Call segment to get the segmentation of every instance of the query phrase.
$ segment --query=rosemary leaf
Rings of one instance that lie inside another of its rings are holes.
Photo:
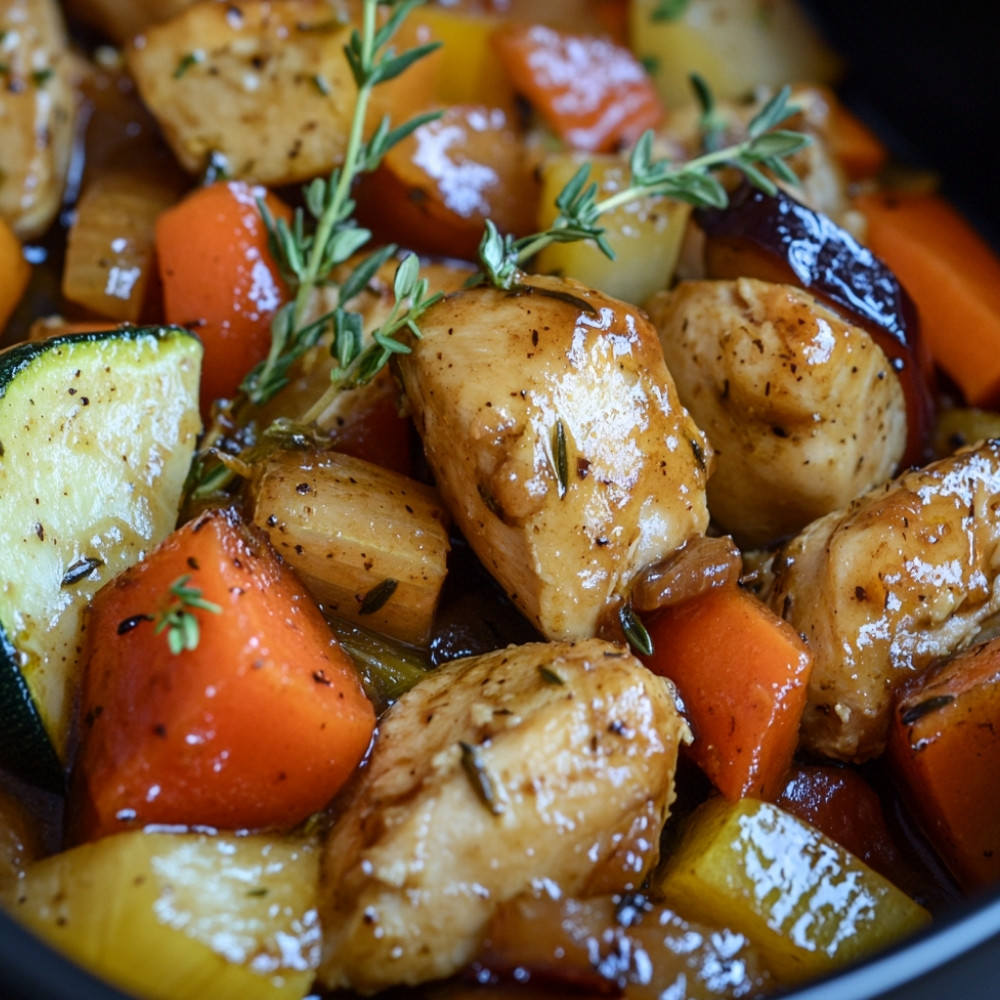
[[[480,800],[494,816],[503,814],[503,806],[498,800],[492,778],[483,762],[480,748],[465,742],[460,741],[462,766]]]
[[[626,638],[632,648],[641,655],[650,656],[654,652],[652,641],[647,630],[634,611],[630,602],[626,602],[621,607],[619,614],[619,620]]]

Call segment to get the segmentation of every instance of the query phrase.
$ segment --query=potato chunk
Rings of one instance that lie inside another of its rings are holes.
[[[110,983],[144,1000],[298,1000],[308,990],[320,949],[315,907],[317,852],[313,844],[280,837],[132,831],[107,837],[47,857],[28,866],[22,878],[3,887],[0,904],[46,941]]]
[[[539,884],[576,896],[637,888],[657,858],[659,834],[672,801],[677,746],[689,733],[677,710],[671,686],[648,671],[625,649],[597,639],[578,643],[530,644],[452,662],[427,676],[396,703],[382,721],[373,754],[326,845],[322,863],[320,912],[324,930],[324,955],[319,975],[322,985],[371,992],[399,983],[414,984],[450,975],[470,960],[497,905]]]

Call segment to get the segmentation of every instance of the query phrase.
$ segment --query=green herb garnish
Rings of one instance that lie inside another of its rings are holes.
[[[156,618],[155,635],[166,630],[168,643],[171,653],[177,655],[184,651],[192,651],[197,648],[200,638],[199,620],[192,610],[200,610],[214,614],[220,614],[222,610],[221,606],[203,598],[201,589],[189,586],[190,573],[177,579],[169,588],[170,597]]]
[[[425,0],[403,0],[394,4],[381,27],[377,23],[379,0],[364,0],[361,30],[353,30],[344,51],[358,90],[343,161],[328,177],[316,178],[303,188],[304,206],[297,209],[290,223],[274,218],[262,201],[259,206],[268,234],[269,249],[291,291],[291,299],[274,315],[268,357],[245,376],[236,400],[224,408],[206,434],[187,484],[187,499],[201,499],[225,488],[239,473],[238,464],[220,454],[222,446],[235,455],[241,448],[232,441],[233,430],[251,424],[254,412],[287,385],[294,365],[325,338],[337,362],[329,387],[304,416],[303,425],[315,420],[339,392],[363,385],[375,377],[393,355],[410,350],[400,334],[419,336],[418,317],[441,296],[428,294],[428,282],[421,278],[417,257],[408,254],[397,267],[393,288],[395,302],[388,318],[377,330],[366,334],[361,316],[346,305],[367,287],[379,271],[398,251],[392,244],[367,255],[336,285],[336,308],[315,320],[305,321],[316,288],[333,284],[332,272],[368,245],[372,234],[356,222],[351,189],[358,175],[375,170],[388,150],[425,123],[439,117],[439,112],[425,113],[395,128],[384,117],[366,141],[362,133],[372,92],[377,85],[394,78],[439,46],[434,42],[397,53],[390,43],[405,17]],[[257,437],[267,438],[266,428]]]
[[[625,602],[619,610],[619,621],[626,639],[634,651],[641,655],[650,656],[654,652],[652,640],[647,630],[635,612],[630,602]]]
[[[205,53],[201,50],[194,50],[183,55],[178,62],[173,74],[173,79],[180,79],[194,66],[199,64],[205,60]]]
[[[602,214],[647,195],[663,195],[701,207],[725,208],[729,196],[715,173],[722,168],[735,168],[759,188],[773,195],[777,184],[762,171],[769,169],[780,179],[794,184],[798,180],[784,160],[810,143],[808,135],[776,127],[799,111],[788,103],[790,89],[786,86],[757,113],[749,124],[747,138],[729,146],[708,149],[699,156],[682,164],[653,157],[654,133],[650,130],[643,134],[630,154],[630,185],[604,199],[597,200],[597,185],[590,180],[590,164],[583,164],[555,199],[558,215],[548,230],[516,239],[500,233],[489,220],[480,247],[480,260],[487,279],[496,287],[509,290],[516,286],[523,264],[552,243],[591,240],[611,260],[615,256],[599,223]],[[703,105],[702,128],[707,130],[706,145],[718,144],[718,124],[708,87],[700,80],[695,83],[696,92]]]
[[[689,4],[690,0],[658,0],[650,15],[650,19],[654,22],[664,22],[676,20],[682,17]]]
[[[394,5],[384,25],[376,27],[377,0],[364,0],[362,31],[354,30],[344,51],[358,89],[343,165],[334,169],[328,178],[316,178],[304,188],[305,208],[298,208],[291,223],[276,219],[261,205],[272,254],[294,295],[273,319],[270,356],[248,374],[241,387],[253,405],[263,404],[285,385],[290,366],[332,329],[334,341],[333,351],[340,365],[334,375],[341,389],[365,383],[380,369],[369,356],[363,361],[361,317],[342,308],[355,295],[362,291],[378,270],[397,251],[394,246],[385,247],[366,258],[338,288],[338,307],[313,323],[303,323],[314,288],[331,283],[330,273],[369,243],[372,233],[356,223],[351,188],[357,176],[375,169],[390,149],[425,123],[440,116],[436,111],[420,115],[393,129],[384,117],[367,142],[362,134],[371,94],[378,84],[394,78],[439,46],[432,42],[397,54],[390,42],[405,17],[424,0],[405,0]],[[382,343],[373,353],[384,364],[392,353],[408,349],[401,344],[386,346],[404,326],[414,331],[417,316],[437,297],[426,298],[426,285],[410,278],[413,268],[408,267],[401,282],[397,276],[393,328],[389,332],[384,325],[374,338]]]
[[[470,781],[477,796],[493,815],[499,815],[503,813],[503,808],[497,797],[492,779],[482,759],[482,754],[480,748],[464,741],[460,743],[462,767]]]
[[[555,426],[552,445],[555,469],[558,483],[560,499],[565,496],[568,490],[568,458],[565,428],[562,419],[557,419]]]

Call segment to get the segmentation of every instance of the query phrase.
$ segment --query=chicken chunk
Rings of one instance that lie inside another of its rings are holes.
[[[191,173],[203,171],[210,154],[224,158],[230,176],[253,180],[272,186],[290,184],[326,174],[343,161],[358,89],[343,51],[358,20],[358,4],[347,0],[234,0],[221,5],[213,0],[198,0],[163,22],[151,25],[128,47],[128,62],[142,97],[158,121],[179,162]],[[422,103],[421,71],[407,72],[405,86],[395,79],[377,87],[371,103],[371,123],[389,112],[398,123]]]
[[[813,667],[802,725],[802,744],[811,751],[837,759],[860,762],[878,755],[885,747],[894,694],[906,680],[928,667],[936,658],[952,654],[972,644],[1000,610],[1000,441],[992,440],[911,472],[813,523],[779,551],[769,567],[772,576],[762,596],[805,636],[813,652]]]
[[[421,336],[410,355],[399,357],[399,370],[440,491],[454,519],[487,569],[500,581],[514,602],[548,639],[571,639],[597,635],[618,609],[635,574],[707,528],[705,486],[711,454],[707,440],[680,404],[654,329],[639,310],[570,280],[533,277],[512,294],[483,286],[446,297],[420,319]]]
[[[74,84],[74,71],[61,10],[55,0],[0,0],[0,137],[0,214],[22,240],[36,238],[45,231],[61,207],[73,144],[77,102]]]
[[[149,25],[168,19],[190,4],[194,0],[63,0],[64,6],[70,16],[96,29],[113,42],[120,45],[125,43]]]
[[[867,332],[846,322],[806,292],[792,286],[743,278],[730,281],[683,282],[670,292],[659,293],[647,304],[681,399],[716,451],[716,465],[707,489],[711,518],[746,547],[762,546],[786,537],[827,512],[839,509],[861,494],[891,477],[907,444],[907,415],[902,387],[886,356]]]
[[[659,835],[674,796],[673,780],[679,741],[690,738],[669,682],[652,674],[622,647],[594,638],[578,643],[535,643],[455,661],[437,669],[401,698],[383,718],[371,757],[334,826],[323,854],[320,901],[325,946],[318,981],[326,988],[347,987],[366,994],[396,984],[414,984],[452,975],[475,955],[490,917],[501,903],[533,888],[580,896],[624,891],[638,887],[657,859]]]

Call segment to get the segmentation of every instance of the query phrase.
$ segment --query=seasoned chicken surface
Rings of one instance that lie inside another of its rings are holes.
[[[592,637],[614,616],[637,570],[662,558],[707,527],[705,485],[711,453],[705,437],[680,404],[655,331],[640,311],[567,279],[532,277],[514,294],[482,286],[446,297],[420,318],[421,337],[398,366],[438,487],[456,522],[483,563],[548,639]]]
[[[128,64],[142,97],[160,125],[179,162],[191,173],[203,171],[210,153],[224,158],[229,175],[273,186],[290,184],[327,174],[344,159],[357,88],[343,51],[358,20],[359,4],[353,0],[235,0],[223,4],[212,0],[197,0],[168,19],[150,26],[128,46]],[[422,98],[420,69],[404,82],[390,81],[375,90],[371,107],[372,124],[390,111],[394,121],[404,120]]]
[[[170,18],[194,0],[63,0],[63,4],[70,16],[97,29],[115,43],[121,45],[150,25]]]
[[[531,889],[578,896],[617,892],[638,886],[657,859],[659,834],[674,796],[673,780],[678,744],[689,736],[668,682],[651,673],[623,648],[597,639],[574,643],[536,643],[455,661],[434,671],[399,700],[381,721],[374,749],[324,847],[319,907],[326,941],[318,981],[327,988],[344,987],[367,993],[400,983],[414,984],[454,974],[475,954],[488,921],[499,904]]]
[[[885,747],[893,696],[902,683],[936,660],[969,646],[1000,607],[1000,441],[992,440],[909,473],[813,523],[778,552],[769,569],[773,575],[762,597],[806,637],[814,655],[807,705],[802,724],[802,743],[807,749],[837,759],[860,762],[878,755]]]
[[[61,206],[72,149],[76,111],[73,67],[61,10],[56,0],[0,0],[0,63],[3,67],[0,90],[0,214],[22,240],[35,238],[46,230]]]
[[[716,465],[708,485],[708,504],[713,520],[745,547],[763,546],[794,533],[819,516],[838,509],[891,476],[906,446],[907,424],[903,390],[885,355],[867,332],[848,323],[800,288],[747,278],[733,280],[681,282],[673,291],[659,293],[647,304],[681,400],[708,437],[716,454]]]

